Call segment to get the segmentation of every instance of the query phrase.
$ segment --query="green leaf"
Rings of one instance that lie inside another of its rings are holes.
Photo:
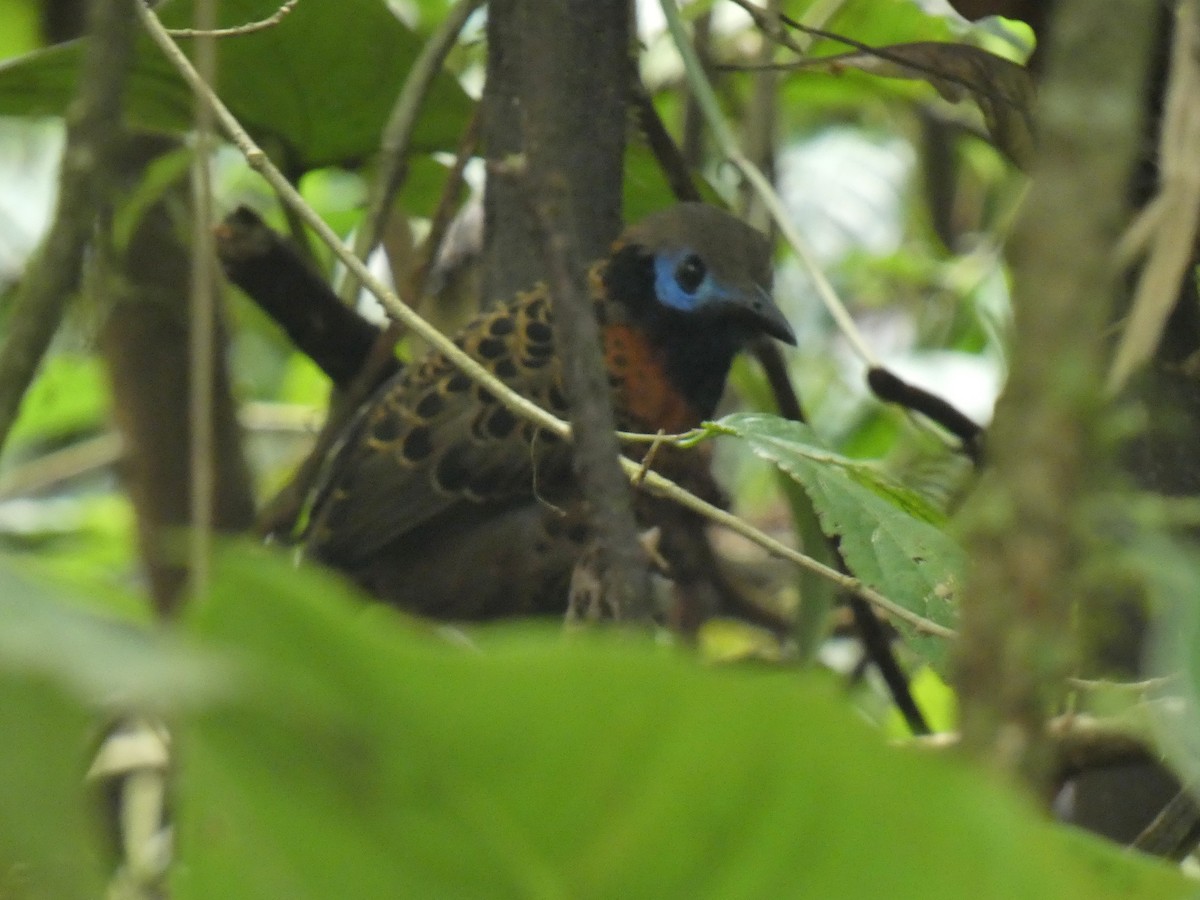
[[[342,0],[338,3],[301,3],[276,26],[219,42],[218,93],[235,115],[292,176],[323,165],[353,165],[377,151],[380,133],[421,43],[379,0]],[[76,42],[33,53],[0,65],[0,115],[62,115],[74,94],[81,44]],[[152,130],[185,131],[192,127],[193,107],[190,91],[159,51],[144,35],[139,41],[128,90],[127,113],[132,124]],[[414,151],[452,150],[469,113],[471,102],[451,74],[443,72],[436,79],[414,132]],[[225,0],[219,7],[221,27],[230,27],[266,18],[279,8],[278,0]],[[160,8],[163,23],[172,27],[190,27],[193,3],[177,0]]]
[[[968,42],[995,49],[996,39],[986,25],[965,23],[948,4],[931,4],[915,0],[847,0],[837,5],[837,13],[822,26],[823,30],[872,46],[911,42]],[[785,119],[784,133],[828,125],[831,116],[851,114],[851,118],[862,120],[867,109],[879,114],[882,100],[927,97],[927,92],[914,85],[879,78],[865,78],[850,70],[833,75],[802,72],[789,73],[783,80],[781,109]],[[809,49],[809,58],[845,52],[851,48],[841,42],[828,39],[816,39]],[[939,5],[944,12],[930,11]]]
[[[481,631],[473,648],[448,643],[380,608],[367,613],[342,584],[258,550],[235,550],[218,561],[212,595],[197,607],[192,629],[239,661],[245,674],[238,699],[194,718],[181,737],[180,843],[172,890],[175,898],[482,897],[876,897],[882,884],[893,898],[1083,898],[1180,896],[1188,885],[1175,871],[1063,833],[998,785],[956,761],[892,748],[857,718],[829,680],[775,669],[704,669],[684,654],[631,635],[576,635],[531,628]]]
[[[743,437],[757,455],[778,467],[810,495],[825,535],[838,540],[840,552],[854,576],[907,609],[938,624],[953,628],[955,615],[952,597],[962,581],[966,561],[963,549],[938,527],[943,521],[939,513],[919,495],[892,480],[881,468],[869,462],[850,459],[827,449],[807,425],[764,414],[734,414],[710,426],[716,431]],[[935,667],[944,668],[946,660],[945,640],[920,633],[904,621],[895,622],[913,647]]]
[[[83,798],[83,777],[87,764],[85,749],[91,720],[82,704],[48,680],[0,664],[0,731],[4,737],[0,744],[0,825],[0,896],[7,898],[94,898],[102,895],[99,863],[94,847],[89,843]]]
[[[232,673],[215,659],[115,619],[86,612],[87,601],[70,597],[67,589],[32,574],[20,560],[0,555],[0,667],[51,681],[96,709],[137,707],[146,711],[169,711],[202,702],[225,689]]]
[[[829,55],[804,60],[803,65],[823,68],[832,72],[855,69],[885,77],[922,80],[932,85],[944,99],[953,102],[970,97],[982,112],[991,140],[1020,167],[1027,170],[1032,164],[1034,149],[1033,107],[1035,90],[1032,76],[1025,68],[999,55],[968,45],[933,41],[874,46],[870,52],[859,51]]]
[[[963,35],[969,28],[949,9],[944,15],[927,11],[930,5],[919,0],[850,0],[840,6],[838,12],[823,29],[867,44],[876,45],[914,41],[952,40]],[[814,54],[846,50],[845,45],[838,42],[817,41],[812,48]]]
[[[0,750],[0,896],[7,898],[92,898],[102,896],[99,856],[91,834],[84,780],[98,733],[98,709],[108,717],[133,706],[179,709],[183,700],[198,701],[227,681],[226,674],[210,660],[142,631],[82,612],[46,582],[22,575],[15,561],[0,556]]]

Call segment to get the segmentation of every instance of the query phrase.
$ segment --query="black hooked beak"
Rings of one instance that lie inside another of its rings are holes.
[[[766,289],[755,283],[748,291],[739,294],[735,302],[742,313],[743,319],[761,332],[792,346],[797,345],[797,339],[792,326]]]

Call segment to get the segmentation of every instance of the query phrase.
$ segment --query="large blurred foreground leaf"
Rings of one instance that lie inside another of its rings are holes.
[[[473,897],[745,897],[1082,898],[1183,896],[1186,885],[1173,870],[1137,859],[1046,823],[1008,793],[954,761],[888,747],[852,713],[827,681],[783,670],[704,670],[684,654],[631,636],[562,636],[557,629],[488,630],[477,635],[482,649],[467,649],[405,625],[386,611],[361,609],[333,582],[250,551],[225,556],[211,598],[198,608],[194,629],[237,659],[245,676],[239,698],[195,718],[181,738],[180,843],[173,897],[186,898]]]
[[[184,648],[155,639],[137,629],[83,612],[76,603],[63,603],[59,590],[16,573],[10,560],[0,556],[0,897],[62,899],[101,897],[101,868],[88,823],[84,777],[99,736],[100,721],[124,709],[175,709],[218,691],[223,680],[219,666]]]

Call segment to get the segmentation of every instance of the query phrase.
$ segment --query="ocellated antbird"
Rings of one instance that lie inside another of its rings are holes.
[[[571,570],[588,536],[572,473],[569,445],[520,419],[435,351],[385,382],[359,416],[331,462],[312,509],[307,540],[308,555],[344,571],[382,599],[423,614],[461,620],[564,611]],[[685,202],[652,215],[624,231],[607,257],[590,266],[588,283],[602,335],[618,428],[628,431],[678,433],[713,415],[735,354],[762,333],[794,345],[793,329],[771,298],[772,269],[769,244],[758,231],[713,206]],[[506,384],[561,417],[568,410],[553,338],[551,300],[544,284],[476,317],[454,340]]]

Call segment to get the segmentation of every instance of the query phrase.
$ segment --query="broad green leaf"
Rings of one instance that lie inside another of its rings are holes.
[[[382,610],[365,611],[338,583],[255,550],[227,552],[219,562],[212,595],[197,607],[192,630],[237,660],[245,674],[238,699],[193,718],[181,737],[180,842],[172,893],[175,898],[482,897],[848,897],[941,898],[1180,897],[1188,886],[1176,872],[1054,828],[1008,791],[956,761],[889,747],[850,710],[829,680],[776,669],[704,669],[682,653],[631,635],[562,635],[558,629],[481,630],[474,648],[442,641]]]
[[[799,599],[791,631],[798,659],[803,665],[813,661],[828,636],[834,620],[831,614],[837,599],[837,587],[832,583],[811,570],[796,568],[795,576]],[[820,563],[831,566],[836,565],[833,550],[822,531],[813,503],[806,493],[786,474],[775,470],[764,484],[771,498],[782,497],[790,510],[794,534],[800,550]],[[730,379],[749,409],[774,409],[777,401],[761,369],[747,365],[744,357],[735,360]],[[741,476],[738,480],[736,494],[741,509],[754,509],[754,503],[747,504],[747,478]]]
[[[966,566],[962,549],[938,526],[943,524],[940,514],[918,494],[893,481],[882,469],[868,462],[850,459],[827,449],[808,426],[765,414],[734,414],[710,426],[717,432],[736,435],[747,441],[755,453],[796,481],[811,497],[825,535],[838,540],[839,550],[854,576],[911,611],[941,625],[953,627],[955,614],[952,600]],[[945,640],[920,633],[904,621],[895,621],[915,649],[936,667],[944,667],[946,656]]]
[[[14,560],[0,557],[0,751],[0,897],[57,900],[102,897],[99,856],[90,831],[91,817],[84,780],[103,720],[136,706],[175,709],[199,701],[227,681],[227,672],[192,651],[153,638],[148,633],[83,612],[44,581],[21,575]]]
[[[849,0],[841,5],[836,14],[823,29],[871,45],[915,41],[946,41],[961,37],[971,28],[950,9],[943,14],[929,12],[930,4],[917,0]],[[813,48],[814,54],[844,50],[846,46],[837,42],[823,42]]]
[[[201,702],[227,688],[231,671],[211,657],[166,638],[157,638],[138,627],[85,611],[88,602],[69,596],[69,589],[36,576],[18,559],[0,555],[0,667],[55,683],[94,708],[123,710],[134,706],[148,712],[167,711]]]
[[[952,102],[971,97],[981,110],[992,141],[1020,167],[1027,170],[1031,166],[1034,149],[1033,105],[1035,100],[1033,78],[1025,68],[1003,57],[973,46],[944,42],[927,41],[874,47],[869,51],[840,53],[803,60],[800,65],[807,67],[820,67],[832,72],[855,69],[885,77],[923,80],[932,85],[943,98]]]
[[[944,12],[931,11],[935,5],[915,0],[847,0],[836,6],[837,13],[821,26],[823,30],[872,46],[911,42],[967,42],[995,49],[996,39],[988,25],[965,23],[948,4],[939,4]],[[783,80],[784,101],[780,107],[801,129],[827,121],[836,110],[850,111],[861,117],[866,109],[882,112],[881,100],[926,97],[930,92],[915,85],[879,78],[865,78],[852,71],[836,74],[788,73]],[[810,48],[810,56],[823,56],[846,52],[854,48],[832,39],[816,39]],[[795,57],[781,52],[778,56],[782,61]]]
[[[378,150],[381,130],[421,43],[379,0],[344,0],[338,3],[301,3],[275,27],[219,41],[218,93],[242,123],[293,176],[323,165],[353,165]],[[25,55],[0,66],[0,115],[61,115],[74,94],[81,44],[77,42]],[[141,36],[128,89],[127,113],[132,124],[153,130],[182,131],[192,127],[193,107],[190,91],[158,50]],[[435,80],[414,134],[414,151],[452,150],[469,113],[470,101],[452,76],[444,72]],[[218,6],[222,28],[265,19],[279,7],[277,0],[225,0]],[[191,26],[192,2],[175,0],[160,9],[164,23],[172,27]]]
[[[0,660],[0,733],[0,810],[0,896],[17,900],[65,900],[100,897],[101,868],[94,848],[88,838],[83,779],[87,766],[87,742],[92,723],[82,703],[45,678],[15,669]]]
[[[952,41],[961,30],[950,18],[929,13],[918,0],[847,0],[837,6],[837,13],[821,25],[823,30],[870,45],[916,41]],[[909,97],[922,93],[911,85],[879,79],[870,79],[849,75],[828,75],[804,72],[787,74],[783,79],[784,113],[805,122],[812,122],[814,112],[827,122],[829,112],[839,108],[859,110],[878,104],[880,96]],[[849,47],[843,43],[827,39],[815,39],[809,49],[810,57],[848,51]],[[781,51],[777,56],[782,60],[789,60],[793,55]],[[792,30],[791,35],[802,42],[807,39],[801,34]]]

